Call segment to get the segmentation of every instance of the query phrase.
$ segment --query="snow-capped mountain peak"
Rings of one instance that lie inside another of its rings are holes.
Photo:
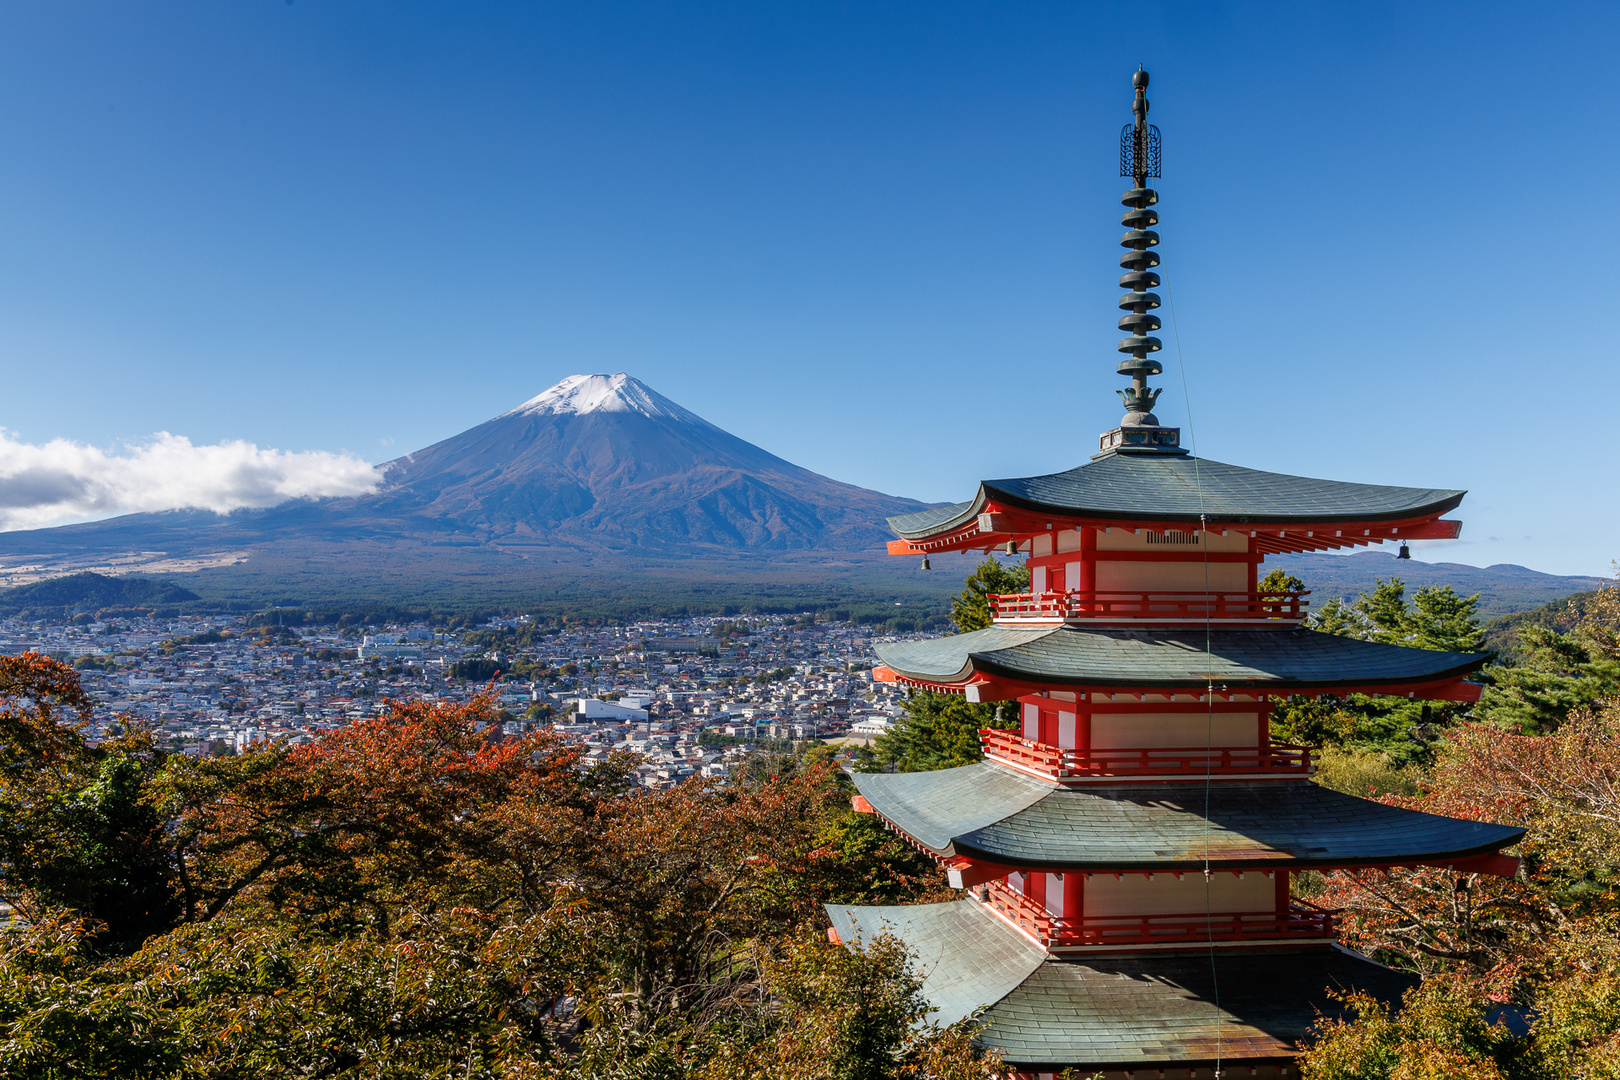
[[[670,420],[708,425],[706,421],[623,372],[612,374],[580,374],[569,376],[535,397],[508,412],[504,416],[544,414],[565,415],[584,415],[594,413],[632,412],[654,419]]]

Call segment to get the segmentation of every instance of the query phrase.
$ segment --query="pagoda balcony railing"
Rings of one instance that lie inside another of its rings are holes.
[[[1284,939],[1332,939],[1336,934],[1335,913],[1300,900],[1290,900],[1286,912],[1235,912],[1065,917],[1051,914],[1042,905],[1022,895],[1000,880],[988,886],[988,904],[1048,947],[1126,945]]]
[[[1066,749],[1024,739],[1016,732],[981,728],[979,733],[984,753],[988,757],[1057,778],[1270,773],[1309,775],[1312,769],[1312,747],[1274,742],[1265,747],[1201,747]]]
[[[1303,620],[1309,592],[1185,592],[1156,591],[1134,592],[1073,590],[1038,593],[988,595],[994,618],[997,622],[1112,621],[1180,622],[1272,620],[1297,623]]]

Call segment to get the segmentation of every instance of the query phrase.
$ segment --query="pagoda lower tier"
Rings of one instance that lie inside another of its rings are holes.
[[[1345,1017],[1346,1007],[1338,994],[1360,992],[1394,1005],[1417,980],[1327,941],[1255,948],[1052,954],[999,915],[991,905],[972,898],[949,903],[895,907],[827,906],[834,937],[855,948],[886,933],[902,940],[915,953],[923,993],[935,1009],[929,1019],[942,1025],[976,1016],[979,1045],[998,1051],[1019,1080],[1045,1080],[1073,1067],[1082,1076],[1145,1078],[1210,1076],[1217,1066],[1225,1079],[1279,1080],[1298,1076],[1292,1059],[1317,1022]]]
[[[1000,1050],[1018,1078],[1039,1078],[1073,1067],[1083,1075],[1156,1076],[1155,1070],[1226,1068],[1225,1076],[1294,1077],[1291,1060],[1313,1025],[1342,1011],[1335,993],[1358,990],[1392,1003],[1415,981],[1337,945],[1334,914],[1293,896],[1292,876],[1301,871],[1429,865],[1460,872],[1511,875],[1519,863],[1499,852],[1523,837],[1522,829],[1419,812],[1335,792],[1300,776],[1262,780],[1172,777],[1072,784],[991,759],[964,767],[920,773],[855,775],[856,803],[943,865],[965,899],[947,904],[875,908],[827,907],[835,938],[853,946],[887,932],[901,939],[917,958],[923,989],[941,1024],[977,1014],[980,1045]]]

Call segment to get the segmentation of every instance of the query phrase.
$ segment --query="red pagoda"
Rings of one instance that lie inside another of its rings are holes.
[[[893,932],[914,951],[939,1023],[979,1013],[979,1042],[1001,1051],[1015,1077],[1044,1080],[1070,1067],[1111,1077],[1294,1077],[1296,1048],[1320,1016],[1341,1011],[1335,992],[1356,989],[1393,1002],[1415,980],[1336,944],[1334,915],[1293,896],[1290,878],[1299,871],[1427,866],[1511,876],[1518,861],[1500,854],[1523,830],[1420,813],[1341,794],[1312,782],[1312,750],[1271,740],[1268,719],[1279,696],[1359,693],[1468,702],[1481,690],[1465,679],[1486,656],[1397,647],[1312,631],[1302,625],[1305,595],[1258,591],[1258,569],[1267,555],[1459,535],[1460,522],[1443,519],[1465,492],[1346,483],[1263,472],[1192,457],[1153,413],[1158,373],[1158,195],[1145,181],[1159,175],[1159,131],[1147,123],[1146,72],[1135,73],[1135,122],[1122,132],[1122,173],[1136,182],[1124,195],[1121,317],[1125,416],[1086,465],[1050,475],[982,482],[970,501],[892,519],[895,555],[995,549],[1027,556],[1032,592],[993,598],[994,625],[945,639],[881,645],[877,678],[981,702],[1018,701],[1022,730],[981,732],[986,760],[966,767],[925,773],[857,775],[857,803],[945,866],[961,901],[904,907],[828,907],[836,937],[849,944]]]

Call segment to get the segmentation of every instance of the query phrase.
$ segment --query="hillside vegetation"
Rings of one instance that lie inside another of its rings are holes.
[[[410,702],[296,748],[263,745],[231,758],[165,757],[138,726],[100,747],[85,744],[78,723],[91,707],[71,669],[33,655],[0,658],[0,895],[16,915],[0,932],[0,1077],[373,1078],[623,1078],[725,1080],[781,1075],[805,1080],[990,1079],[998,1067],[973,1049],[965,1027],[933,1028],[903,948],[884,937],[855,953],[825,939],[822,903],[922,900],[945,891],[941,873],[868,816],[850,812],[849,793],[824,755],[778,760],[732,782],[688,782],[666,792],[630,794],[628,761],[587,761],[580,746],[548,733],[499,741],[489,699],[465,707]]]

